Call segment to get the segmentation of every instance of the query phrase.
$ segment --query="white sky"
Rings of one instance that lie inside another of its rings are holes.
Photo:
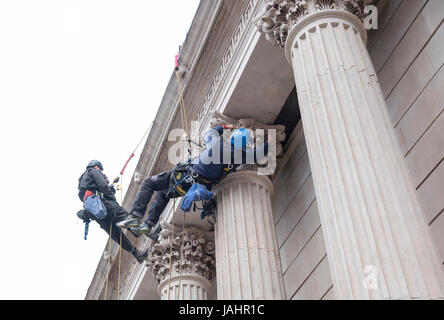
[[[88,240],[83,240],[83,224],[75,214],[83,207],[77,196],[78,179],[90,159],[101,160],[110,179],[115,177],[153,119],[174,69],[174,56],[185,39],[198,5],[199,0],[170,0],[166,2],[147,0],[0,0],[0,170],[2,178],[0,182],[1,208],[0,257],[0,299],[84,299],[108,238],[95,222],[91,222]],[[124,175],[124,185],[128,184],[140,155],[141,147]]]

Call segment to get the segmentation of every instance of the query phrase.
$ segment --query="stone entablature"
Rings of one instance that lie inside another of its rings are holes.
[[[207,92],[204,97],[201,105],[195,119],[199,124],[201,132],[208,116],[214,108],[214,101],[219,89],[225,78],[230,65],[236,52],[241,45],[248,26],[251,22],[257,6],[260,0],[250,0],[246,6],[243,13],[241,15],[237,26],[226,49],[222,59],[216,72],[211,81]]]

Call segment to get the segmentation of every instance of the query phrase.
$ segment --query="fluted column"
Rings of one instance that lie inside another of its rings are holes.
[[[217,285],[218,300],[228,300],[285,299],[285,295],[278,249],[271,208],[270,197],[272,190],[272,185],[268,177],[257,175],[256,171],[239,171],[228,176],[219,184],[216,190],[217,196],[217,222],[215,227]]]
[[[266,32],[268,39],[284,46],[287,58],[293,67],[322,226],[334,285],[334,291],[338,299],[379,299],[442,298],[442,279],[439,262],[394,132],[376,74],[365,45],[366,31],[363,26],[363,1],[349,0],[275,1],[266,1],[267,5],[263,18],[258,25],[262,32]]]
[[[186,227],[184,231],[180,228],[175,228],[173,233],[173,229],[171,225],[163,223],[159,241],[152,246],[147,261],[148,268],[158,282],[158,292],[162,300],[207,300],[212,287],[211,281],[215,274],[214,257],[214,241],[208,237],[205,232],[195,227]]]

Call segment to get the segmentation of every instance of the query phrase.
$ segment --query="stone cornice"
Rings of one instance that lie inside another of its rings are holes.
[[[240,17],[236,27],[231,37],[231,39],[220,62],[216,72],[213,76],[195,119],[199,124],[199,131],[202,131],[203,127],[207,124],[208,116],[214,109],[214,101],[223,82],[225,81],[229,68],[233,61],[236,54],[244,39],[251,21],[255,14],[258,4],[261,0],[249,0],[244,9]]]
[[[293,27],[306,17],[321,12],[326,11],[347,12],[352,14],[362,21],[365,17],[364,8],[365,4],[364,0],[264,0],[264,5],[263,10],[256,18],[256,24],[259,32],[263,33],[268,41],[283,48],[285,47],[288,36]]]

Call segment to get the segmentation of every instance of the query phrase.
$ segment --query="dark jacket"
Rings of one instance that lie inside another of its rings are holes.
[[[97,191],[100,193],[103,193],[105,200],[109,200],[116,201],[115,194],[116,190],[112,187],[108,186],[107,179],[105,175],[100,171],[93,168],[88,168],[82,175],[79,179],[78,191],[79,189],[78,195],[82,203],[86,190],[89,190],[94,193]]]
[[[258,160],[267,155],[268,151],[268,143],[266,142],[261,146],[255,149],[245,149],[238,151],[236,151],[230,141],[224,141],[223,137],[223,132],[224,130],[222,126],[215,126],[204,133],[204,139],[206,147],[197,158],[192,159],[192,166],[200,175],[209,180],[216,183],[223,177],[224,169],[227,165],[232,164],[235,168],[241,166],[239,165],[256,163]],[[217,163],[212,162],[215,159]],[[213,153],[218,152],[218,154]]]

